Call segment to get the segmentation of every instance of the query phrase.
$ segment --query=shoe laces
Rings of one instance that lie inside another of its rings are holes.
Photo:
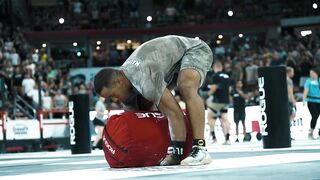
[[[194,157],[194,159],[197,155],[200,149],[199,147],[195,146],[193,146],[192,151],[190,156]]]

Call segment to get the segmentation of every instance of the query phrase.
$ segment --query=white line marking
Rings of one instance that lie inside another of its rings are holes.
[[[47,165],[81,165],[96,164],[105,164],[107,167],[108,165],[106,160],[96,160],[90,161],[86,160],[88,161],[82,161],[70,162],[66,162],[56,163],[44,164]]]
[[[0,161],[0,165],[10,166],[10,165],[12,166],[25,164],[38,163],[42,163],[46,162],[55,161],[66,160],[64,159],[27,159],[23,160],[12,160]]]
[[[31,179],[44,179],[48,180],[61,178],[66,179],[90,179],[94,178],[95,180],[106,179],[114,179],[136,177],[140,177],[154,175],[163,175],[183,173],[197,172],[202,171],[209,171],[222,169],[239,168],[247,167],[266,166],[281,164],[302,162],[315,161],[320,161],[320,153],[289,153],[287,154],[279,154],[260,156],[245,157],[222,159],[214,160],[210,165],[202,166],[174,166],[164,167],[156,166],[152,167],[134,168],[130,168],[114,169],[106,167],[107,168],[99,168],[84,170],[75,170],[58,172],[40,173],[28,174],[12,176],[4,176],[0,178],[3,180],[12,180]]]
[[[71,151],[69,150],[60,150],[62,151],[50,152],[38,152],[26,153],[8,154],[0,154],[0,160],[5,160],[14,158],[21,159],[40,158],[48,158],[46,157],[55,158],[74,157],[82,157],[99,156],[103,156],[103,152],[102,150],[92,151],[91,153],[81,154],[71,154]]]

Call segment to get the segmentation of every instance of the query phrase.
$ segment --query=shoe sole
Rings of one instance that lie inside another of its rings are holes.
[[[190,163],[182,161],[181,161],[180,165],[185,166],[192,166],[205,165],[210,164],[212,161],[211,157],[207,158],[209,157],[206,158],[200,162],[194,163]]]

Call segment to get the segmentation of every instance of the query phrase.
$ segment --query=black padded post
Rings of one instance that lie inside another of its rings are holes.
[[[80,94],[76,95],[71,95],[69,98],[69,110],[70,140],[71,150],[72,154],[92,153],[91,152],[91,148],[89,118],[89,96],[85,94]]]
[[[291,147],[290,124],[289,120],[288,107],[288,97],[286,75],[286,68],[283,66],[274,66],[272,67],[263,67],[258,69],[258,83],[260,96],[261,118],[261,125],[263,140],[263,148],[282,148]]]

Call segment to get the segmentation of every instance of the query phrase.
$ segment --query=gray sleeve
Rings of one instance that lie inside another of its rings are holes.
[[[125,67],[123,67],[123,72],[124,72],[126,76],[134,87],[143,97],[149,101],[153,102],[157,105],[159,105],[160,100],[164,90],[166,88],[167,84],[164,80],[164,73],[159,71],[157,68],[159,66],[152,65],[146,66],[146,65],[142,63],[141,66],[136,66],[128,65]]]

